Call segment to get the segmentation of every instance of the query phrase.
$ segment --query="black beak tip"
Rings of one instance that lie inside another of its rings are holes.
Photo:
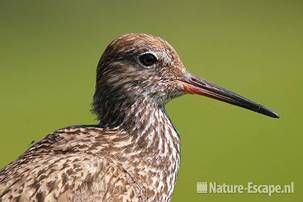
[[[277,113],[273,112],[271,114],[272,119],[273,118],[280,118],[280,117]]]
[[[265,115],[269,116],[273,118],[280,118],[280,116],[276,113],[264,107],[261,107],[259,111],[259,113],[261,113]]]

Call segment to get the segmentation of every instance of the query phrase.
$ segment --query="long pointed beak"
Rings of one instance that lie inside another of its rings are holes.
[[[218,86],[205,80],[199,79],[190,75],[183,79],[180,79],[183,90],[186,93],[196,94],[206,96],[212,98],[238,106],[257,112],[274,118],[279,118],[279,115],[271,110],[263,106],[252,101],[237,94],[224,88]]]

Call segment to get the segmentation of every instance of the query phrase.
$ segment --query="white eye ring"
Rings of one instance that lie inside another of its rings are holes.
[[[147,52],[142,54],[138,57],[138,60],[144,67],[149,68],[155,64],[158,60],[158,59],[155,55],[155,54],[151,52]]]

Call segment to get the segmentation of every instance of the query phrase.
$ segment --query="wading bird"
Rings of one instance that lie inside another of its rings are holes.
[[[277,114],[266,108],[219,86],[193,76],[187,72],[174,48],[161,38],[145,34],[126,34],[112,41],[105,50],[97,66],[96,90],[93,99],[93,110],[96,114],[100,123],[96,125],[87,125],[73,126],[57,130],[33,145],[21,156],[0,171],[0,201],[158,201],[169,201],[172,196],[180,162],[180,143],[178,134],[165,111],[164,106],[169,100],[186,93],[203,95],[251,110],[275,118],[279,118]]]

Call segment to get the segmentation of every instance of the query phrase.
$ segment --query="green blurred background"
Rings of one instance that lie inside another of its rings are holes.
[[[30,146],[31,140],[38,140],[55,129],[74,124],[96,123],[95,117],[89,112],[94,89],[96,64],[104,48],[114,38],[126,32],[143,32],[161,36],[170,42],[177,50],[189,70],[196,75],[217,83],[274,109],[282,116],[279,120],[273,119],[219,102],[196,96],[184,96],[169,103],[167,107],[169,114],[181,135],[182,147],[181,166],[173,198],[173,202],[190,201],[303,201],[303,173],[302,125],[303,79],[303,1],[277,1],[224,1],[213,0],[205,1],[99,1],[80,1],[70,0],[44,1],[36,0],[18,1],[0,0],[0,120],[1,124],[0,143],[0,166],[2,167],[14,159]],[[245,184],[249,181],[261,184],[284,184],[294,181],[295,187],[295,194],[276,194],[270,197],[262,194],[196,194],[196,181],[215,181],[219,183]]]

